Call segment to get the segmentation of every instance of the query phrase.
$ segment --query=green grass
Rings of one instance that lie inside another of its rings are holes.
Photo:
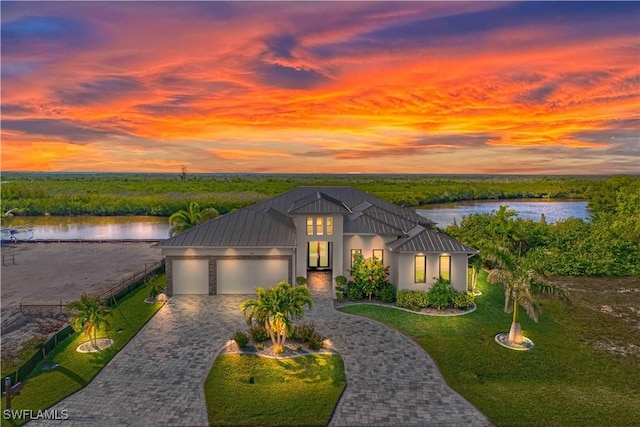
[[[253,355],[221,355],[216,360],[205,382],[205,392],[209,423],[213,425],[276,425],[281,426],[296,425],[327,425],[346,383],[343,360],[337,355],[317,355],[277,360],[264,358]]]
[[[526,352],[509,350],[496,344],[493,337],[500,332],[508,332],[512,316],[503,312],[503,288],[485,284],[486,273],[481,276],[478,284],[484,295],[477,298],[478,308],[474,313],[457,317],[429,317],[378,306],[346,306],[342,311],[365,316],[383,322],[411,337],[432,356],[449,385],[457,391],[484,413],[497,425],[519,426],[614,425],[637,425],[640,418],[640,369],[637,359],[598,351],[590,343],[586,332],[591,319],[573,315],[581,307],[565,306],[558,302],[544,300],[545,310],[539,323],[534,323],[524,316],[521,320],[524,334],[535,342],[535,348]]]
[[[67,338],[52,351],[36,368],[29,378],[23,381],[23,389],[20,394],[12,399],[12,410],[29,409],[35,412],[48,408],[88,384],[119,350],[123,348],[128,342],[148,321],[160,308],[162,304],[148,304],[143,301],[148,295],[148,285],[137,289],[120,301],[109,316],[110,330],[98,332],[98,338],[109,337],[114,340],[114,345],[109,348],[98,353],[90,354],[83,354],[76,351],[78,345],[88,340],[83,333],[74,333]],[[3,416],[2,426],[23,424],[20,422],[6,421]],[[42,366],[50,366],[55,362],[59,366],[53,370],[43,371]],[[1,409],[5,410],[5,401],[3,397]],[[154,280],[166,280],[163,275]]]

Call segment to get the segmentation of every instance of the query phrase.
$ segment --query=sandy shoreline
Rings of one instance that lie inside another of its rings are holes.
[[[65,320],[60,316],[51,316],[47,317],[22,315],[19,310],[19,304],[64,304],[78,299],[83,291],[90,295],[95,295],[149,265],[161,259],[160,250],[151,243],[19,243],[2,246],[2,254],[5,258],[5,263],[0,270],[0,281],[2,349],[2,359],[6,357],[31,338],[45,336]],[[11,262],[15,255],[15,265]]]

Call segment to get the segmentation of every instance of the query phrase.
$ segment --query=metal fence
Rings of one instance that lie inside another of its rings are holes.
[[[150,265],[145,265],[145,269],[140,271],[125,279],[96,296],[104,299],[109,306],[116,304],[121,299],[132,291],[136,289],[144,283],[146,278],[153,275],[164,271],[165,263],[164,259]],[[44,343],[39,346],[39,350],[26,362],[15,371],[5,376],[11,377],[11,383],[15,384],[29,376],[41,361],[61,342],[75,332],[71,326],[67,326],[57,332]],[[61,302],[57,304],[20,304],[20,312],[28,314],[41,313],[44,311],[52,311],[62,313],[66,306]],[[4,381],[0,381],[1,392],[5,392],[5,385]]]

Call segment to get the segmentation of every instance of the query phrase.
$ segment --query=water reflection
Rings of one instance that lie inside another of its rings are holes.
[[[134,239],[138,240],[157,239],[164,239],[168,237],[169,227],[167,218],[161,217],[139,216],[110,216],[106,217],[88,216],[63,217],[49,216],[40,216],[38,217],[10,217],[2,220],[2,227],[21,227],[29,225],[33,227],[33,239],[78,239],[89,240],[112,239]]]
[[[498,210],[501,205],[505,205],[517,211],[519,218],[531,219],[538,222],[544,213],[547,223],[552,223],[572,217],[589,220],[590,212],[585,201],[559,201],[537,200],[499,200],[497,201],[477,201],[437,204],[422,206],[416,209],[417,213],[429,219],[438,223],[437,227],[444,228],[453,223],[454,219],[459,224],[463,216],[475,213],[490,213]]]

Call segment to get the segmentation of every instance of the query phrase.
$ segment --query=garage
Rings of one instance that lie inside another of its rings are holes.
[[[173,275],[173,294],[188,294],[209,295],[209,259],[176,259],[172,261]]]
[[[255,289],[257,286],[268,287],[274,285],[282,280],[289,281],[289,261],[286,259],[221,259],[217,260],[217,294],[255,294]]]

